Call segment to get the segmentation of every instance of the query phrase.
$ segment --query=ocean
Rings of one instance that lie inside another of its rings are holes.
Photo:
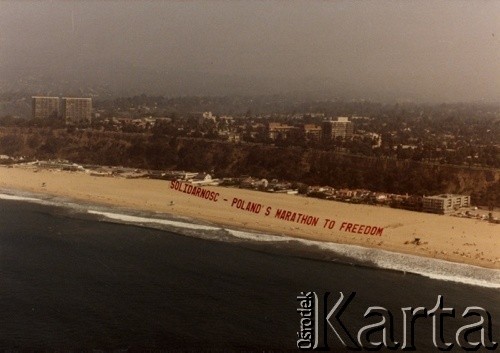
[[[500,298],[500,279],[498,271],[358,247],[323,243],[224,228],[179,217],[77,203],[67,200],[3,191],[0,198],[0,349],[57,350],[133,350],[158,349],[185,351],[278,351],[297,350],[297,335],[300,325],[297,296],[301,292],[315,291],[320,297],[330,291],[331,307],[340,293],[357,293],[342,315],[342,322],[355,334],[361,327],[375,320],[362,317],[369,306],[382,306],[393,313],[395,338],[401,342],[403,331],[401,307],[433,308],[439,295],[443,296],[445,305],[456,309],[456,318],[445,318],[444,338],[453,343],[458,327],[478,321],[460,317],[467,306],[480,306],[491,314],[493,339],[499,342]],[[418,352],[438,351],[432,341],[432,320],[428,318],[416,322],[415,343]],[[333,352],[343,351],[343,346],[331,330],[328,342]],[[469,341],[479,340],[479,332],[470,334]],[[455,351],[463,351],[455,344]]]

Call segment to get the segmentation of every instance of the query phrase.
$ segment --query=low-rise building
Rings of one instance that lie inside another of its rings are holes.
[[[334,140],[337,138],[348,139],[352,138],[354,130],[353,123],[346,117],[338,117],[337,120],[330,119],[323,121],[321,128],[322,128],[322,137],[325,142],[328,141]]]
[[[453,212],[461,208],[466,207],[470,207],[470,196],[466,195],[448,194],[440,194],[442,195],[430,196],[423,196],[423,211],[432,213],[445,214]]]
[[[268,135],[270,139],[274,140],[281,136],[282,139],[286,139],[288,138],[292,135],[297,132],[298,128],[294,126],[287,125],[287,124],[278,123],[270,122],[268,128]]]
[[[322,131],[321,126],[315,125],[317,124],[305,124],[304,127],[304,134],[307,140],[314,141],[318,141],[321,139],[321,135]]]
[[[188,180],[188,182],[194,185],[218,185],[219,183],[219,179],[213,179],[210,174],[204,173],[199,173],[195,175],[195,176]]]

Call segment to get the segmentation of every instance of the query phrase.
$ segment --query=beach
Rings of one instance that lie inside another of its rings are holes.
[[[37,170],[16,166],[12,168],[0,167],[0,190],[17,190],[63,197],[98,204],[186,217],[217,225],[269,234],[282,235],[326,242],[355,245],[479,266],[489,268],[500,269],[500,250],[498,236],[499,226],[486,221],[415,212],[385,207],[343,203],[317,199],[302,196],[260,192],[243,189],[209,186],[193,186],[161,180],[92,176],[85,173],[54,170]]]

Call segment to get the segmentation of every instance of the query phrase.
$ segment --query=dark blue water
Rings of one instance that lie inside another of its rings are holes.
[[[16,201],[0,200],[0,348],[57,349],[186,349],[194,351],[282,350],[295,349],[299,320],[296,297],[299,291],[332,292],[332,300],[337,299],[339,290],[345,293],[356,292],[356,297],[342,316],[344,322],[355,334],[360,327],[375,321],[363,318],[363,312],[371,305],[385,306],[395,315],[395,333],[397,340],[402,334],[400,307],[413,306],[434,307],[438,295],[444,295],[446,306],[454,306],[459,317],[467,305],[483,306],[492,314],[494,340],[499,341],[500,295],[498,290],[433,280],[415,275],[321,261],[266,251],[266,244],[249,249],[245,246],[186,237],[164,231],[126,225],[101,222],[88,216],[69,213],[63,208]],[[438,351],[432,345],[430,320],[417,323],[416,346],[420,352]],[[454,342],[454,334],[459,326],[476,321],[461,319],[448,319],[444,334],[447,340]],[[340,351],[341,346],[334,336],[329,342],[334,351]]]

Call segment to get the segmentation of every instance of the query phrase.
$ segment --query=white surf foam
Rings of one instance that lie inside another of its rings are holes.
[[[424,258],[412,255],[393,253],[386,251],[381,251],[381,254],[374,261],[377,266],[405,272],[420,274],[429,278],[468,284],[478,286],[493,288],[500,288],[500,270],[489,269],[471,265],[451,262],[445,260],[428,258]]]
[[[230,229],[226,229],[226,230],[229,234],[233,236],[241,239],[258,241],[267,242],[281,242],[285,241],[286,242],[294,238],[288,238],[290,237],[272,235],[266,234],[254,233],[242,231],[234,230]]]
[[[477,286],[492,288],[500,288],[500,270],[490,269],[464,264],[451,262],[439,259],[421,257],[413,255],[397,253],[384,250],[367,248],[360,246],[317,241],[283,236],[227,230],[229,234],[243,239],[264,242],[289,242],[293,241],[308,246],[313,246],[325,251],[335,254],[364,262],[369,262],[380,268],[399,271],[400,272],[418,274],[433,279],[448,281]]]
[[[44,200],[30,197],[19,196],[6,194],[0,194],[0,199],[9,200],[23,201],[36,202],[40,202]]]
[[[378,249],[367,248],[359,246],[317,241],[291,237],[241,231],[229,229],[225,229],[230,236],[246,241],[269,242],[294,242],[307,246],[312,246],[334,254],[365,262],[369,262],[381,268],[417,274],[435,279],[491,288],[500,288],[500,270],[490,269],[464,264],[456,263],[438,259],[427,258],[406,254],[397,253]],[[49,200],[33,197],[0,193],[0,199],[32,202],[51,205],[62,205],[67,207],[80,209],[85,208],[88,213],[99,215],[118,221],[142,224],[158,224],[180,228],[205,231],[216,231],[222,228],[157,218],[149,218],[116,213],[93,210],[89,210],[81,205],[65,201]]]
[[[147,223],[153,223],[182,228],[201,230],[220,230],[221,228],[196,224],[169,220],[157,218],[150,218],[134,216],[123,214],[112,213],[108,212],[104,212],[92,210],[88,210],[88,213],[93,214],[100,215],[110,219],[122,221],[130,223],[138,223],[142,224]]]
[[[422,275],[429,278],[491,288],[500,288],[500,270],[483,268],[471,265],[456,263],[438,259],[428,258],[353,245],[341,244],[296,238],[288,236],[280,236],[262,233],[256,233],[229,229],[225,229],[230,236],[247,241],[266,242],[295,242],[307,246],[312,246],[331,253],[363,262],[371,263],[380,268]],[[121,214],[89,210],[88,213],[101,215],[111,219],[133,223],[155,223],[182,228],[201,230],[220,230],[220,228],[162,219],[133,216]]]
[[[88,207],[79,203],[75,203],[61,197],[56,197],[50,196],[50,198],[44,198],[46,195],[40,197],[28,196],[23,196],[23,194],[17,195],[0,193],[0,199],[18,201],[22,201],[40,204],[43,205],[53,206],[64,207],[68,209],[75,210],[80,212],[88,209]],[[32,194],[26,193],[30,196]]]

